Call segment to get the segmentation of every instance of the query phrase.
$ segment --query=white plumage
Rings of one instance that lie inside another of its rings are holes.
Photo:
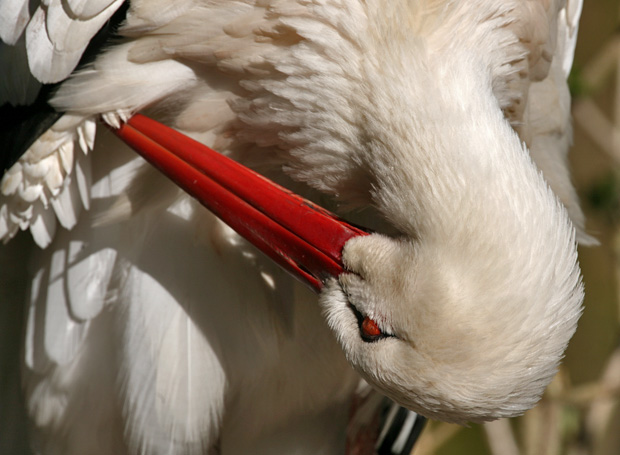
[[[582,293],[574,237],[590,242],[565,161],[570,140],[569,99],[566,78],[571,65],[581,1],[364,1],[349,0],[181,1],[134,0],[120,32],[124,37],[61,85],[51,103],[66,113],[6,174],[2,182],[0,237],[6,240],[28,227],[43,250],[35,253],[25,346],[24,380],[28,405],[42,453],[341,453],[348,402],[358,380],[344,356],[367,381],[397,401],[427,416],[456,422],[481,421],[518,414],[533,406],[552,377],[581,312]],[[320,299],[323,317],[314,297],[103,130],[94,135],[99,115],[112,125],[138,111],[145,112],[328,206],[362,210],[349,216],[385,234],[351,240],[344,249],[344,262],[354,273],[329,282]],[[69,3],[77,16],[63,14],[60,1],[41,4],[31,17],[18,1],[8,6],[24,27],[12,29],[0,21],[4,42],[26,47],[30,72],[43,82],[61,80],[71,70],[89,39],[120,3],[89,1]],[[363,342],[351,304],[399,339]],[[0,99],[15,103],[14,84],[0,90]],[[0,55],[15,58],[25,55],[3,49]]]

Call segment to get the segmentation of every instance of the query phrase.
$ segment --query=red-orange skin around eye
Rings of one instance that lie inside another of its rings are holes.
[[[363,321],[361,327],[364,334],[369,337],[379,337],[382,333],[380,329],[375,321],[366,316]]]

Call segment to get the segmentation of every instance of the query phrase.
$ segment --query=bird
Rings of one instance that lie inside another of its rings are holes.
[[[153,0],[14,2],[3,3],[0,26],[3,81],[0,104],[30,104],[43,94],[56,113],[2,177],[0,205],[0,238],[7,242],[21,230],[29,230],[38,247],[32,249],[22,367],[25,400],[38,452],[45,454],[128,454],[343,453],[350,400],[362,380],[399,404],[429,418],[464,424],[520,415],[535,404],[554,375],[582,311],[583,294],[576,243],[591,244],[566,160],[571,138],[567,77],[571,67],[582,3],[576,0],[365,1],[355,0],[186,0],[172,3]],[[239,162],[366,231],[347,239],[338,255],[342,273],[320,275],[317,297],[122,143],[108,128],[120,131],[144,114]],[[93,36],[111,19],[117,36],[91,48]]]

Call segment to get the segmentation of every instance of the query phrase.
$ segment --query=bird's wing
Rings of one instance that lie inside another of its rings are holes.
[[[261,276],[275,266],[256,264],[238,240],[225,241],[195,220],[205,218],[218,225],[209,214],[178,214],[165,197],[178,195],[176,187],[166,187],[164,197],[151,191],[166,184],[147,182],[139,170],[141,161],[130,152],[119,153],[120,144],[106,144],[106,130],[96,132],[95,119],[101,114],[112,125],[125,115],[158,103],[158,116],[193,134],[203,131],[207,142],[219,141],[226,149],[228,127],[235,121],[231,104],[246,90],[240,84],[246,63],[255,72],[274,68],[273,61],[261,65],[260,54],[244,47],[255,42],[252,31],[262,25],[266,37],[271,31],[261,2],[210,1],[190,12],[193,2],[169,2],[132,0],[123,42],[114,46],[62,85],[53,102],[62,110],[71,111],[35,142],[3,179],[0,236],[6,240],[20,228],[30,228],[38,244],[49,247],[39,253],[29,302],[25,352],[27,397],[31,416],[43,430],[63,435],[60,441],[76,441],[75,447],[57,449],[64,453],[85,453],[100,440],[94,432],[111,422],[124,422],[125,428],[104,428],[106,432],[123,432],[133,451],[166,452],[182,448],[185,453],[206,453],[219,423],[226,384],[221,365],[222,353],[213,353],[217,342],[200,331],[228,330],[226,335],[214,336],[278,355],[280,331],[271,329],[271,320],[283,318],[295,301],[277,285],[277,297],[271,297],[273,281]],[[241,371],[260,363],[244,349],[227,349],[236,358],[230,370]],[[255,426],[271,425],[260,412],[267,407],[259,405],[233,421],[250,422]],[[253,308],[267,320],[265,332],[255,334]],[[95,452],[124,453],[111,437]],[[245,299],[251,294],[252,302],[240,316],[229,303]],[[270,305],[279,297],[285,311],[265,311],[264,299]],[[241,389],[251,395],[257,386],[250,373],[239,380],[253,383]],[[79,409],[86,401],[99,411],[83,416]],[[323,388],[312,404],[332,398]],[[200,330],[193,311],[204,311]],[[73,231],[55,230],[56,219]],[[197,247],[192,234],[195,229],[204,245]],[[286,383],[303,388],[297,380],[298,372]],[[243,287],[234,285],[240,272],[245,277]],[[126,224],[117,221],[125,214],[135,215]],[[206,388],[202,381],[206,371],[212,379]],[[53,444],[56,439],[42,435],[42,443]],[[300,380],[310,384],[314,377],[305,373]],[[81,206],[92,207],[77,220]],[[291,338],[291,352],[296,352],[297,340]],[[87,153],[96,141],[97,153]],[[137,206],[149,207],[136,215]],[[335,356],[343,357],[334,343]],[[285,402],[284,413],[294,404]],[[266,383],[279,384],[266,376]],[[339,378],[338,390],[345,390]],[[207,297],[211,306],[202,304]]]
[[[7,241],[20,230],[29,229],[36,243],[41,247],[49,245],[55,235],[57,222],[69,230],[74,226],[83,207],[88,208],[90,203],[90,161],[87,153],[94,145],[96,125],[94,119],[85,119],[79,116],[65,115],[33,143],[26,153],[4,174],[1,185],[0,204],[0,239]]]
[[[567,0],[557,14],[557,32],[556,45],[551,64],[546,79],[534,80],[529,88],[527,111],[524,120],[526,127],[524,137],[528,143],[533,160],[542,171],[553,190],[565,206],[577,230],[577,238],[580,243],[587,245],[596,244],[597,240],[585,232],[585,218],[579,203],[579,199],[571,180],[567,154],[572,143],[571,98],[567,82],[572,65],[582,4],[581,0]]]
[[[0,104],[27,105],[37,101],[36,108],[46,103],[39,95],[47,95],[50,90],[40,90],[42,84],[54,83],[65,79],[75,68],[92,38],[110,18],[124,1],[120,0],[61,1],[37,2],[10,0],[0,4],[0,81]],[[36,243],[45,247],[51,240],[55,232],[57,220],[66,228],[71,228],[75,223],[82,206],[89,208],[89,164],[84,155],[94,144],[95,123],[71,116],[65,116],[34,142],[18,163],[4,175],[0,200],[0,238],[6,241],[20,229],[30,228]],[[10,145],[19,145],[18,134],[32,134],[39,131],[28,126],[30,111],[22,108],[2,127],[7,130],[1,138],[9,140]],[[38,111],[33,121],[41,122],[43,117]],[[10,107],[5,106],[3,114],[11,115]],[[49,127],[58,115],[50,115]],[[80,149],[85,153],[73,153]]]
[[[577,230],[580,243],[589,244],[596,241],[584,231],[585,221],[576,192],[571,182],[567,154],[572,141],[572,134],[570,110],[571,103],[567,80],[572,65],[582,4],[582,0],[557,0],[551,1],[529,0],[520,3],[513,12],[515,19],[509,26],[513,29],[525,54],[525,58],[515,59],[511,73],[505,79],[507,83],[495,91],[506,116],[529,149],[533,160],[544,175],[550,186],[565,206]]]
[[[11,54],[20,61],[18,74],[14,74],[10,81],[18,82],[17,76],[28,79],[32,76],[42,83],[54,83],[65,79],[76,66],[91,39],[125,0],[91,0],[87,1],[73,0],[54,0],[42,2],[31,2],[24,0],[10,0],[2,3],[0,11],[0,37],[6,45],[17,46],[21,51]],[[15,93],[14,86],[2,84],[0,94],[0,105],[9,97]],[[3,64],[2,71],[14,71]],[[27,67],[23,62],[27,59]]]
[[[262,148],[254,155],[260,163],[284,162],[281,157],[266,154],[310,144],[323,149],[291,156],[287,164],[300,180],[313,180],[318,189],[344,195],[367,190],[357,188],[353,164],[342,158],[358,143],[361,134],[351,128],[355,118],[344,124],[338,116],[329,117],[319,103],[328,102],[340,110],[349,109],[347,99],[355,98],[346,88],[355,84],[360,55],[347,40],[324,40],[326,35],[345,36],[353,31],[341,26],[351,17],[361,16],[352,23],[362,29],[364,18],[356,1],[336,5],[306,5],[298,2],[214,1],[197,7],[190,1],[175,3],[175,8],[158,9],[159,1],[131,2],[126,25],[119,31],[128,38],[99,56],[93,64],[63,83],[52,101],[57,109],[71,112],[40,138],[4,177],[2,189],[4,200],[0,209],[0,238],[7,240],[19,230],[29,228],[40,245],[46,246],[53,235],[56,216],[42,212],[74,179],[70,166],[78,161],[66,159],[75,150],[87,151],[91,145],[96,117],[102,113],[107,122],[115,125],[121,117],[157,103],[157,115],[182,131],[190,133],[220,152],[242,153],[254,147]],[[331,127],[320,130],[299,127],[314,120]],[[326,96],[318,98],[312,81],[320,81]],[[307,41],[308,46],[289,46],[302,40]],[[44,166],[34,167],[44,162],[56,173],[50,173]],[[340,49],[322,50],[337,43]],[[308,167],[314,170],[311,176],[303,174]],[[342,113],[351,118],[354,112]],[[318,141],[317,134],[325,137]]]
[[[24,381],[30,416],[42,428],[39,441],[43,452],[53,452],[58,445],[64,454],[99,453],[138,453],[138,447],[148,453],[208,453],[204,446],[212,444],[219,421],[225,377],[213,346],[197,327],[195,312],[180,305],[179,301],[197,303],[208,288],[210,302],[229,301],[221,297],[212,282],[205,284],[222,264],[209,255],[209,247],[197,246],[191,232],[198,227],[191,221],[191,201],[171,213],[154,207],[145,218],[103,226],[97,224],[96,213],[126,190],[131,177],[142,162],[130,152],[117,145],[104,154],[93,156],[93,206],[71,231],[61,230],[48,248],[36,251],[31,262],[34,273],[26,311],[27,321],[24,349]],[[175,195],[176,187],[160,178],[155,183]],[[195,305],[199,310],[208,311],[209,305]]]

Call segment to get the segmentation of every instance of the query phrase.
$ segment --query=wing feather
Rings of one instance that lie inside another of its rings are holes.
[[[44,335],[44,318],[45,310],[42,305],[36,305],[40,298],[41,293],[45,292],[43,288],[47,285],[47,270],[43,268],[39,268],[35,273],[30,284],[30,295],[28,300],[27,315],[26,332],[24,344],[24,355],[26,366],[31,370],[37,373],[43,373],[50,364],[49,359],[45,353],[43,337]]]
[[[527,146],[534,162],[542,172],[550,186],[566,208],[576,228],[579,242],[583,244],[592,244],[596,241],[585,232],[585,221],[578,197],[570,179],[570,171],[567,157],[572,139],[570,108],[570,95],[566,80],[572,64],[582,0],[527,0],[514,3],[508,12],[506,28],[515,35],[517,45],[506,48],[504,63],[494,73],[494,92],[506,117]]]
[[[560,13],[558,26],[559,28],[558,32],[559,36],[558,40],[560,48],[557,54],[562,60],[562,67],[565,77],[568,77],[572,67],[574,54],[578,33],[578,27],[583,5],[583,0],[567,0],[567,4],[564,10]]]
[[[34,240],[39,245],[49,245],[53,239],[56,231],[56,219],[53,213],[48,210],[46,210],[40,205],[36,205],[32,221],[30,225],[30,231]]]
[[[204,315],[225,300],[228,291],[208,284],[209,295],[204,306],[203,288],[205,279],[210,283],[221,277],[221,264],[210,257],[211,251],[197,246],[190,236],[182,235],[192,223],[178,223],[176,216],[167,211],[164,217],[153,211],[144,221],[149,227],[157,216],[158,229],[151,229],[134,242],[130,248],[134,263],[126,273],[119,300],[127,303],[122,324],[124,331],[121,366],[123,388],[121,393],[126,406],[126,421],[130,448],[142,448],[147,453],[186,453],[190,455],[206,454],[216,439],[222,416],[226,386],[226,376],[217,340],[209,336],[213,326],[222,323]],[[165,241],[172,236],[178,240],[174,245]],[[185,199],[181,202],[194,211],[193,205]],[[187,281],[176,279],[182,276],[193,278]],[[143,243],[150,246],[144,249],[136,246]],[[162,256],[168,260],[156,260]]]
[[[0,226],[0,239],[7,241],[20,229],[26,230],[35,217],[51,205],[61,225],[70,230],[76,223],[82,207],[89,208],[91,182],[90,159],[86,154],[93,145],[96,125],[92,120],[66,114],[35,142],[13,167],[7,171],[3,177],[1,186],[3,214],[0,213],[3,220]],[[50,242],[40,229],[40,223],[33,233],[37,245],[45,248]]]
[[[106,15],[106,10],[116,1],[112,0],[66,0],[64,4],[67,10],[67,15],[78,19],[82,21],[86,21],[102,14]]]
[[[54,83],[65,79],[76,66],[90,41],[95,34],[120,6],[124,0],[91,2],[100,7],[100,13],[87,19],[69,16],[70,12],[65,10],[62,0],[50,0],[48,5],[40,5],[33,15],[26,29],[26,44],[30,69],[33,75],[40,81],[44,83]]]
[[[68,177],[65,184],[57,197],[51,199],[51,204],[60,223],[65,229],[70,229],[74,227],[78,219],[82,207],[80,203],[77,186],[74,179]]]
[[[9,222],[8,207],[7,205],[3,203],[2,196],[0,196],[0,239],[12,238],[14,234],[15,234],[17,230],[17,226],[14,226],[15,232],[11,233],[11,228],[13,228],[13,224]]]
[[[567,156],[572,140],[572,134],[570,110],[571,105],[567,79],[572,63],[582,4],[581,0],[558,1],[549,3],[537,0],[529,0],[528,4],[535,4],[546,15],[534,15],[529,18],[530,22],[544,22],[547,35],[539,33],[536,38],[532,34],[519,36],[522,41],[538,43],[536,58],[530,60],[530,68],[538,68],[529,74],[529,82],[525,98],[527,102],[520,125],[515,128],[529,147],[532,158],[545,177],[552,189],[565,206],[577,230],[578,241],[583,244],[595,244],[596,240],[585,232],[585,218],[581,209],[578,196],[572,184]],[[547,6],[546,11],[542,5]]]
[[[83,322],[74,318],[69,311],[66,276],[68,266],[68,251],[64,248],[53,252],[50,264],[48,286],[40,295],[40,299],[37,303],[43,310],[45,315],[44,330],[44,344],[46,354],[53,363],[59,365],[66,365],[72,361],[82,344],[87,333],[89,321]]]
[[[194,444],[214,440],[218,429],[218,423],[222,417],[220,413],[224,407],[222,391],[225,387],[226,379],[212,346],[187,314],[177,312],[168,327],[162,340],[162,347],[158,357],[157,378],[155,386],[157,396],[161,397],[157,404],[157,413],[161,420],[161,424],[175,440],[186,441]],[[202,378],[209,378],[210,386],[205,388]]]
[[[29,2],[28,0],[4,0],[0,9],[0,39],[5,43],[9,45],[14,45],[18,40],[20,38],[30,19]]]
[[[85,255],[83,251],[88,251],[89,244],[85,240],[77,239],[70,243],[68,249],[68,258],[69,266],[66,273],[66,282],[68,306],[71,313],[75,318],[81,321],[87,321],[97,316],[104,306],[110,285],[117,254],[115,250],[110,248],[103,248]]]

